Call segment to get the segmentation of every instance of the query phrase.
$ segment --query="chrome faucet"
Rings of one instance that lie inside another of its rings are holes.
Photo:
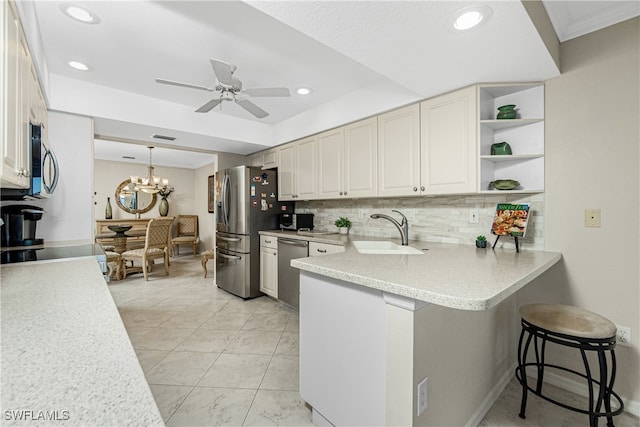
[[[402,245],[408,245],[408,221],[405,215],[400,212],[396,210],[391,211],[398,213],[402,216],[402,222],[400,223],[394,218],[384,214],[373,214],[369,216],[373,219],[381,218],[385,219],[389,221],[397,228],[400,233],[402,241]]]

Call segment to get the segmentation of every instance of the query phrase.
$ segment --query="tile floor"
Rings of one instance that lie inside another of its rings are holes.
[[[129,276],[126,280],[110,282],[109,288],[120,313],[163,418],[168,426],[220,426],[311,425],[310,411],[298,394],[298,316],[296,312],[266,297],[245,301],[214,287],[211,271],[213,262],[209,263],[210,277],[204,280],[199,258],[186,255],[172,259],[171,276],[165,277],[163,268],[157,266],[146,283],[140,274]],[[520,392],[514,379],[479,426],[574,426],[587,424],[586,416],[564,410],[537,398],[530,398],[526,421],[517,417]],[[640,426],[640,420],[624,413],[615,420],[618,427]]]

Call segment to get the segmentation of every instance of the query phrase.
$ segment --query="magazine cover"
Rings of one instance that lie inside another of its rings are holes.
[[[530,205],[528,203],[518,204],[498,203],[491,230],[491,233],[498,236],[507,235],[517,237],[525,237],[529,216],[529,209]]]

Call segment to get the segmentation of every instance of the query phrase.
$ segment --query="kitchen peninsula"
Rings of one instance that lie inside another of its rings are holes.
[[[1,388],[2,425],[26,425],[30,424],[80,426],[164,425],[161,417],[113,300],[94,257],[49,261],[43,261],[3,265],[1,271],[1,327],[2,331]]]
[[[512,376],[516,360],[518,326],[517,291],[560,261],[560,253],[506,249],[484,250],[469,246],[410,241],[409,245],[425,251],[418,255],[371,255],[358,253],[350,241],[371,239],[350,236],[342,254],[292,260],[291,265],[300,269],[300,389],[302,397],[313,407],[316,426],[325,420],[335,425],[476,425]],[[426,408],[419,408],[419,384],[424,386]]]

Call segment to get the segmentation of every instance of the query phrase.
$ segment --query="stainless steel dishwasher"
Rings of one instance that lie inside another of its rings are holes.
[[[290,239],[282,238],[278,238],[278,299],[289,305],[298,309],[299,305],[299,270],[290,266],[290,262],[292,259],[308,257],[308,241]]]

